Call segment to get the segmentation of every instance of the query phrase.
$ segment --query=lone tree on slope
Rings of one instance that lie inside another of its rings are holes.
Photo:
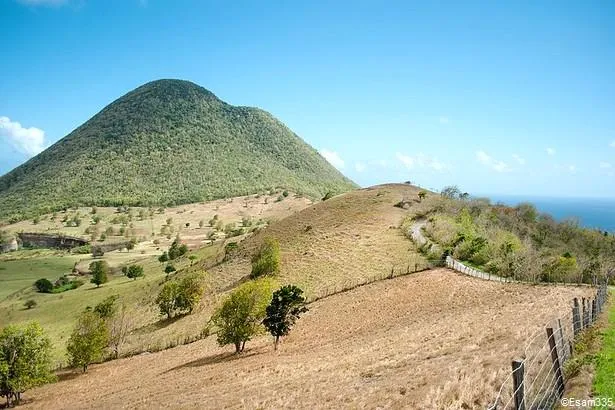
[[[280,337],[285,336],[289,333],[292,327],[301,314],[307,312],[308,308],[304,306],[306,300],[302,295],[303,291],[295,285],[287,285],[274,292],[270,303],[266,309],[266,315],[263,324],[275,339],[274,349],[277,350]]]

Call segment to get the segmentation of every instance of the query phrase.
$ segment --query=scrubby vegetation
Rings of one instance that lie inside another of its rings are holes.
[[[31,160],[0,177],[0,219],[14,220],[32,219],[36,216],[75,206],[131,206],[174,205],[249,194],[278,186],[319,198],[327,192],[341,193],[356,187],[307,144],[270,114],[257,108],[237,107],[226,104],[210,92],[190,82],[175,80],[160,80],[143,85],[115,101],[70,134]],[[76,217],[65,222],[75,227],[81,224],[81,217]],[[169,152],[173,152],[173,160],[169,161]],[[203,170],[207,170],[207,178],[203,178]]]
[[[488,200],[471,198],[454,187],[446,187],[440,196],[432,195],[411,207],[409,216],[402,226],[408,233],[413,222],[422,218],[428,218],[424,232],[429,239],[438,245],[438,254],[451,254],[457,259],[496,275],[524,280],[548,282],[577,282],[590,283],[599,278],[604,279],[609,271],[615,268],[615,237],[599,231],[581,228],[575,220],[555,221],[549,214],[540,214],[532,204],[526,203],[513,207],[498,204],[492,205]],[[422,247],[424,252],[429,253],[434,249],[428,244]]]
[[[267,238],[258,252],[252,259],[252,265],[251,278],[257,278],[265,275],[276,274],[279,272],[280,260],[280,246],[278,241],[271,238]]]

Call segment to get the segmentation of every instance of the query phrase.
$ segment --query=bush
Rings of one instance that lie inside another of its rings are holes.
[[[279,273],[280,259],[280,248],[278,240],[266,238],[258,253],[252,258],[252,266],[251,277],[256,278],[264,275],[275,274]]]
[[[54,381],[55,377],[51,370],[51,342],[38,323],[33,322],[25,326],[8,325],[0,331],[0,395],[5,397],[9,407],[20,403],[22,393],[30,389],[48,382]]]
[[[221,346],[232,344],[235,346],[235,352],[239,353],[243,351],[246,343],[254,336],[263,331],[262,321],[266,316],[266,310],[268,303],[271,299],[273,284],[270,280],[264,279],[247,282],[241,285],[233,291],[231,293],[213,315],[212,321],[217,328],[217,341]]]
[[[161,263],[167,262],[169,259],[168,254],[165,250],[158,258],[158,261]]]
[[[45,278],[41,278],[34,283],[34,287],[36,288],[38,292],[43,293],[51,293],[54,287],[52,282]]]
[[[145,276],[144,275],[144,270],[142,266],[140,265],[131,265],[127,268],[126,275],[127,277],[135,280],[139,277]]]
[[[164,270],[164,272],[167,274],[169,274],[173,272],[176,272],[176,268],[171,264],[167,264]]]
[[[119,295],[111,295],[96,305],[93,311],[102,319],[108,319],[114,316],[116,312],[117,308],[116,303],[119,298]]]
[[[37,306],[37,302],[31,298],[24,303],[24,306],[28,309],[30,309]]]
[[[80,246],[71,249],[71,252],[77,254],[87,254],[92,253],[92,246],[88,244]]]
[[[87,371],[89,364],[101,360],[109,341],[109,332],[104,320],[96,313],[90,311],[84,311],[81,315],[68,341],[67,350],[69,358],[69,362],[72,367],[81,367],[84,373]]]
[[[168,257],[171,261],[172,260],[176,259],[182,256],[188,252],[188,247],[184,244],[180,244],[179,238],[176,238],[172,243],[170,248],[169,249],[168,253]]]
[[[95,259],[96,258],[104,256],[104,252],[101,246],[96,246],[92,247],[92,255]]]

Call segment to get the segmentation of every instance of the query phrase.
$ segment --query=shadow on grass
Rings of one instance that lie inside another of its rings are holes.
[[[259,349],[251,349],[247,350],[244,350],[244,352],[238,354],[233,352],[227,352],[216,354],[191,361],[172,368],[165,371],[163,374],[183,369],[190,368],[205,366],[226,362],[231,362],[237,360],[244,359],[248,357],[254,356],[264,353]]]
[[[144,334],[158,330],[162,329],[174,323],[184,317],[186,315],[178,315],[169,319],[169,318],[162,319],[156,322],[144,325],[144,326],[134,329],[132,333],[137,334]]]
[[[72,369],[68,370],[63,370],[57,373],[56,372],[57,382],[67,381],[72,380],[84,374],[80,369]]]

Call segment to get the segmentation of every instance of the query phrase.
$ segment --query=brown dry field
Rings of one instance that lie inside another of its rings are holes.
[[[146,354],[92,366],[87,374],[63,375],[63,381],[26,392],[26,408],[59,409],[169,408],[334,408],[453,409],[484,408],[509,370],[510,360],[522,351],[526,339],[552,318],[568,312],[573,296],[587,296],[590,290],[586,288],[495,283],[467,277],[442,268],[374,283],[322,299],[310,305],[310,309],[274,353],[270,337],[262,336],[248,343],[244,354],[235,357],[230,347],[218,347],[213,336],[197,342],[156,353]]]

